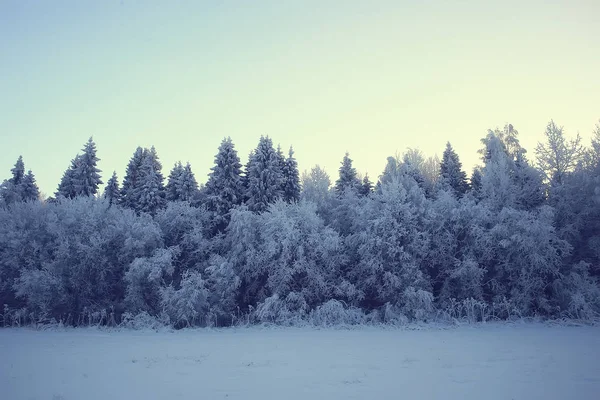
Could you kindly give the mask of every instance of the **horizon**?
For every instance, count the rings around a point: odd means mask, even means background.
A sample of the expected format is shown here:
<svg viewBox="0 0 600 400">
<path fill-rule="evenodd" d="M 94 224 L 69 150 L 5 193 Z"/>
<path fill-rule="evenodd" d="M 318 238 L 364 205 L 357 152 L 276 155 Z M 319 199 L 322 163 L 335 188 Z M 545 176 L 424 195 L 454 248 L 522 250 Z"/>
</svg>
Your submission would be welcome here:
<svg viewBox="0 0 600 400">
<path fill-rule="evenodd" d="M 175 5 L 121 1 L 91 4 L 63 1 L 50 3 L 9 1 L 0 5 L 0 50 L 5 57 L 0 66 L 0 180 L 7 178 L 19 155 L 23 156 L 26 168 L 32 170 L 43 195 L 52 196 L 66 168 L 91 135 L 96 143 L 104 184 L 115 169 L 121 183 L 125 169 L 136 147 L 156 147 L 166 176 L 176 161 L 190 162 L 198 183 L 205 183 L 221 139 L 231 136 L 243 165 L 262 134 L 270 137 L 286 151 L 293 145 L 300 172 L 321 164 L 335 182 L 341 160 L 347 150 L 357 171 L 375 181 L 385 167 L 386 157 L 417 147 L 425 156 L 442 155 L 446 142 L 452 142 L 468 175 L 479 162 L 480 139 L 491 129 L 510 123 L 520 132 L 519 139 L 534 162 L 534 149 L 551 119 L 564 128 L 568 138 L 580 133 L 586 147 L 600 116 L 595 100 L 600 89 L 600 54 L 594 50 L 600 30 L 593 17 L 600 14 L 600 4 L 592 1 L 483 4 L 471 0 L 454 6 L 438 1 L 416 5 L 388 0 L 371 6 L 355 0 L 340 5 L 315 2 L 261 2 L 252 7 L 236 3 L 182 2 Z"/>
</svg>

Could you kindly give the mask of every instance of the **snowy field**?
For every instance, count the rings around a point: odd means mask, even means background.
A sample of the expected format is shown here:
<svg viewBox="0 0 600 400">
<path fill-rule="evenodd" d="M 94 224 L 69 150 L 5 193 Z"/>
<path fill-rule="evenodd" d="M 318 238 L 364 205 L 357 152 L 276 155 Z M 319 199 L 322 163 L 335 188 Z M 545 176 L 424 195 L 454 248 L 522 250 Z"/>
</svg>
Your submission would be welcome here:
<svg viewBox="0 0 600 400">
<path fill-rule="evenodd" d="M 438 399 L 600 399 L 600 327 L 563 327 L 534 324 L 503 325 L 490 324 L 443 329 L 400 330 L 377 328 L 363 328 L 355 330 L 271 329 L 192 330 L 173 332 L 106 331 L 94 330 L 37 331 L 25 329 L 0 329 L 0 398 L 5 400 L 32 399 L 100 399 L 104 400 L 135 399 Z"/>
</svg>

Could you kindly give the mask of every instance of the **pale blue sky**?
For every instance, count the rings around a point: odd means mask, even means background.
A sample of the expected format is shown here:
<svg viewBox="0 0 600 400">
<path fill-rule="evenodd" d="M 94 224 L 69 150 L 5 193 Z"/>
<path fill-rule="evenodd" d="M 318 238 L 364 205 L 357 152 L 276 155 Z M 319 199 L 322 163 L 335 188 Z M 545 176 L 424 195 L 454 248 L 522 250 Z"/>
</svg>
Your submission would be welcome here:
<svg viewBox="0 0 600 400">
<path fill-rule="evenodd" d="M 293 144 L 302 171 L 319 162 L 335 178 L 342 155 L 349 150 L 357 168 L 375 179 L 383 169 L 386 156 L 417 146 L 427 155 L 442 152 L 446 141 L 452 141 L 468 171 L 477 162 L 479 142 L 488 129 L 510 122 L 521 132 L 521 140 L 531 153 L 551 117 L 571 135 L 579 131 L 586 140 L 600 117 L 600 2 L 596 1 L 474 1 L 159 1 L 46 1 L 0 0 L 0 177 L 5 179 L 19 154 L 36 175 L 42 191 L 52 195 L 66 167 L 90 135 L 96 140 L 105 182 L 114 169 L 121 179 L 134 147 L 156 145 L 167 175 L 175 160 L 190 161 L 199 181 L 204 182 L 222 137 L 231 136 L 244 162 L 261 134 L 267 134 L 286 149 Z"/>
</svg>

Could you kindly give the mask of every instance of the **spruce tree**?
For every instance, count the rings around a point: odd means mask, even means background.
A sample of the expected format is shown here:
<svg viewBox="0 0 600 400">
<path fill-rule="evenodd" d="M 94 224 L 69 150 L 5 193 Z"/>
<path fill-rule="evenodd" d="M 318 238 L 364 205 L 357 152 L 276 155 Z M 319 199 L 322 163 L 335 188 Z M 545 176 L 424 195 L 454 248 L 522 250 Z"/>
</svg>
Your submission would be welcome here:
<svg viewBox="0 0 600 400">
<path fill-rule="evenodd" d="M 188 162 L 182 170 L 178 178 L 177 183 L 177 200 L 182 201 L 186 201 L 191 202 L 198 194 L 198 184 L 189 162 Z"/>
<path fill-rule="evenodd" d="M 166 192 L 166 201 L 174 201 L 179 200 L 179 187 L 178 189 L 180 179 L 183 172 L 183 167 L 181 162 L 177 162 L 174 166 L 170 173 L 168 178 L 168 182 L 165 188 Z"/>
<path fill-rule="evenodd" d="M 214 165 L 211 169 L 208 180 L 205 187 L 206 200 L 208 209 L 214 214 L 215 226 L 218 231 L 223 231 L 229 222 L 229 215 L 230 211 L 233 207 L 241 204 L 244 199 L 244 188 L 242 180 L 242 173 L 240 160 L 230 136 L 222 140 L 217 153 L 214 159 Z"/>
<path fill-rule="evenodd" d="M 11 170 L 13 176 L 9 180 L 9 182 L 16 186 L 20 184 L 25 175 L 25 169 L 23 160 L 22 156 L 19 156 L 17 161 L 14 166 Z"/>
<path fill-rule="evenodd" d="M 79 177 L 77 171 L 82 161 L 80 155 L 76 155 L 76 157 L 71 160 L 71 164 L 68 169 L 64 172 L 60 182 L 56 193 L 55 194 L 57 198 L 62 197 L 72 199 L 79 195 L 79 187 L 82 187 L 79 183 Z"/>
<path fill-rule="evenodd" d="M 163 208 L 166 203 L 162 174 L 155 170 L 156 165 L 155 160 L 149 153 L 144 159 L 140 172 L 140 186 L 138 190 L 139 196 L 139 201 L 136 208 L 137 212 L 143 212 L 155 215 L 157 211 Z"/>
<path fill-rule="evenodd" d="M 120 196 L 121 192 L 120 192 L 118 180 L 116 172 L 113 172 L 112 176 L 108 181 L 106 186 L 104 190 L 104 198 L 109 200 L 110 205 L 114 204 L 118 204 L 120 200 Z"/>
<path fill-rule="evenodd" d="M 97 194 L 99 185 L 103 183 L 100 177 L 100 171 L 97 167 L 97 163 L 99 159 L 96 154 L 96 147 L 91 136 L 83 149 L 83 154 L 77 156 L 71 161 L 71 165 L 65 172 L 63 176 L 56 195 L 68 198 L 74 198 L 78 196 L 93 196 Z"/>
<path fill-rule="evenodd" d="M 100 176 L 100 171 L 97 167 L 97 163 L 99 159 L 96 154 L 96 146 L 91 136 L 82 150 L 83 152 L 78 168 L 76 172 L 78 188 L 78 195 L 89 196 L 93 196 L 97 194 L 100 186 L 103 183 Z"/>
<path fill-rule="evenodd" d="M 35 177 L 31 170 L 28 170 L 27 174 L 23 178 L 21 184 L 21 191 L 20 189 L 22 201 L 34 201 L 39 200 L 40 196 L 39 188 L 36 183 Z"/>
<path fill-rule="evenodd" d="M 282 178 L 282 174 L 280 158 L 273 146 L 272 141 L 268 136 L 262 136 L 256 149 L 249 163 L 249 168 L 247 172 L 248 185 L 247 194 L 247 204 L 249 209 L 254 212 L 262 212 L 268 209 L 269 204 L 273 203 L 282 196 L 281 186 Z"/>
<path fill-rule="evenodd" d="M 482 175 L 481 168 L 478 167 L 473 170 L 470 180 L 470 191 L 474 196 L 474 197 L 479 199 L 481 195 L 482 185 Z"/>
<path fill-rule="evenodd" d="M 462 164 L 459 159 L 458 155 L 454 150 L 449 142 L 448 142 L 445 149 L 440 167 L 441 184 L 444 189 L 453 191 L 457 197 L 461 197 L 468 191 L 468 186 L 466 174 L 462 169 Z"/>
<path fill-rule="evenodd" d="M 131 209 L 136 209 L 139 199 L 138 194 L 140 183 L 139 183 L 142 165 L 144 158 L 144 149 L 138 146 L 128 164 L 121 191 L 120 198 L 120 204 Z"/>
<path fill-rule="evenodd" d="M 368 176 L 368 174 L 365 174 L 361 185 L 359 188 L 359 194 L 362 196 L 367 196 L 373 192 L 373 184 L 370 180 Z"/>
<path fill-rule="evenodd" d="M 289 203 L 297 202 L 300 198 L 301 188 L 297 161 L 294 157 L 293 147 L 290 147 L 288 155 L 283 164 L 283 200 Z"/>
<path fill-rule="evenodd" d="M 354 191 L 358 189 L 360 185 L 360 181 L 357 177 L 356 169 L 352 165 L 352 159 L 350 159 L 348 151 L 346 152 L 339 169 L 339 177 L 336 182 L 335 189 L 336 194 L 341 195 L 347 190 L 352 190 Z"/>
</svg>

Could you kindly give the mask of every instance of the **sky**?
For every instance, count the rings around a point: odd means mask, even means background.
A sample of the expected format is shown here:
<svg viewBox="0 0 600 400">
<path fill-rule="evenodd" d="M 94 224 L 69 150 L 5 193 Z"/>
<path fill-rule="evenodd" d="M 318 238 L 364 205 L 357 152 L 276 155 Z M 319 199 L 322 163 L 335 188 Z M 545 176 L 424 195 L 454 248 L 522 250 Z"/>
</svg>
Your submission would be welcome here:
<svg viewBox="0 0 600 400">
<path fill-rule="evenodd" d="M 205 182 L 221 139 L 230 135 L 244 163 L 262 135 L 268 135 L 285 150 L 293 145 L 301 171 L 320 163 L 335 180 L 342 156 L 348 151 L 358 171 L 376 179 L 384 167 L 387 156 L 402 152 L 408 147 L 421 149 L 425 155 L 442 154 L 446 141 L 451 141 L 468 172 L 479 162 L 477 151 L 488 129 L 513 124 L 531 158 L 550 118 L 564 127 L 567 135 L 581 134 L 587 144 L 600 115 L 600 1 L 592 0 L 483 2 L 478 0 L 456 1 L 327 1 L 216 1 L 60 1 L 0 0 L 0 179 L 8 178 L 18 156 L 23 155 L 27 170 L 32 168 L 42 192 L 52 196 L 66 167 L 91 135 L 95 140 L 105 183 L 114 169 L 121 180 L 136 146 L 156 146 L 166 176 L 175 161 L 190 162 L 199 182 Z"/>
</svg>

